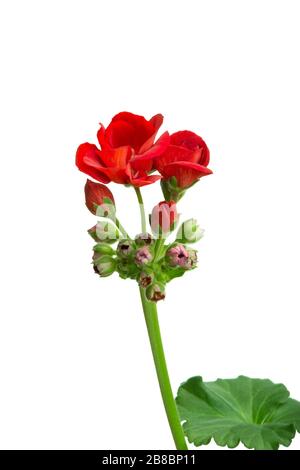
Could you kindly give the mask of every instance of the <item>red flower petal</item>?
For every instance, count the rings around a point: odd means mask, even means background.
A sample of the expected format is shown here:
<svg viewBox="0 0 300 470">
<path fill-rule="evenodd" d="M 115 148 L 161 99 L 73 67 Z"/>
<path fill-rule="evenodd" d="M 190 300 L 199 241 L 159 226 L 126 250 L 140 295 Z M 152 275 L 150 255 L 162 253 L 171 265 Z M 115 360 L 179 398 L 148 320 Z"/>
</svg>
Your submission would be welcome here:
<svg viewBox="0 0 300 470">
<path fill-rule="evenodd" d="M 157 157 L 161 155 L 167 148 L 169 144 L 169 136 L 168 132 L 164 132 L 166 133 L 162 134 L 155 144 L 142 154 L 134 156 L 131 160 L 131 164 L 132 168 L 136 171 L 151 171 L 153 166 L 152 160 Z"/>
<path fill-rule="evenodd" d="M 151 121 L 146 121 L 145 117 L 128 112 L 121 112 L 119 113 L 113 117 L 111 123 L 118 122 L 118 121 L 125 122 L 126 122 L 136 129 L 136 131 L 140 131 L 143 132 L 148 131 L 150 136 L 151 134 L 155 130 L 156 130 Z"/>
<path fill-rule="evenodd" d="M 179 131 L 172 134 L 170 138 L 172 144 L 175 145 L 187 148 L 191 150 L 194 150 L 203 146 L 204 142 L 202 138 L 193 132 L 185 130 L 183 131 Z"/>
<path fill-rule="evenodd" d="M 128 112 L 121 112 L 114 117 L 105 132 L 105 142 L 112 147 L 116 147 L 125 145 L 129 145 L 138 153 L 143 144 L 151 137 L 155 134 L 156 130 L 151 122 L 146 120 L 143 116 L 136 115 Z"/>
<path fill-rule="evenodd" d="M 104 170 L 103 163 L 101 159 L 100 151 L 94 144 L 84 143 L 79 146 L 76 153 L 76 164 L 80 171 L 103 183 L 107 183 L 110 182 L 110 178 L 107 175 Z"/>
<path fill-rule="evenodd" d="M 153 132 L 151 136 L 148 139 L 141 147 L 138 152 L 139 154 L 143 154 L 150 149 L 154 142 L 157 133 L 163 121 L 163 117 L 161 114 L 157 114 L 150 119 L 150 121 L 153 126 Z"/>
<path fill-rule="evenodd" d="M 202 150 L 200 159 L 197 163 L 207 166 L 210 159 L 209 150 L 205 142 L 201 137 L 194 133 L 190 131 L 184 130 L 186 131 L 179 131 L 175 133 L 170 136 L 170 144 L 186 148 L 192 150 Z"/>
<path fill-rule="evenodd" d="M 165 166 L 171 163 L 179 161 L 194 161 L 194 156 L 195 158 L 194 152 L 186 148 L 173 145 L 169 145 L 166 150 L 162 155 L 155 159 L 155 167 L 161 174 L 163 171 Z M 196 157 L 200 155 L 197 153 Z"/>
<path fill-rule="evenodd" d="M 111 148 L 115 148 L 120 146 L 129 145 L 134 149 L 136 153 L 143 153 L 151 147 L 154 141 L 157 132 L 163 121 L 163 116 L 160 114 L 155 115 L 148 121 L 142 116 L 127 112 L 122 112 L 113 117 L 113 118 L 106 130 L 102 124 L 101 125 L 97 135 L 99 143 L 102 149 Z"/>
<path fill-rule="evenodd" d="M 136 187 L 140 187 L 151 184 L 161 179 L 161 176 L 159 175 L 145 175 L 147 176 L 143 176 L 132 178 L 131 180 L 131 184 Z"/>
<path fill-rule="evenodd" d="M 212 173 L 212 171 L 206 167 L 202 165 L 185 161 L 179 161 L 166 165 L 163 169 L 162 174 L 165 179 L 175 176 L 177 181 L 178 186 L 181 188 L 186 188 L 190 186 L 201 177 L 208 175 Z"/>
<path fill-rule="evenodd" d="M 158 130 L 161 126 L 163 122 L 163 118 L 164 119 L 162 114 L 158 114 L 154 116 L 150 119 L 150 121 L 157 132 Z"/>
<path fill-rule="evenodd" d="M 134 148 L 136 143 L 137 138 L 134 127 L 130 124 L 124 121 L 119 121 L 115 122 L 112 122 L 108 127 L 105 132 L 105 139 L 107 143 L 111 148 L 115 148 L 121 146 L 129 145 Z"/>
<path fill-rule="evenodd" d="M 113 167 L 121 169 L 126 167 L 127 164 L 130 159 L 132 152 L 132 151 L 131 147 L 127 146 L 123 146 L 113 149 L 107 149 L 103 150 L 100 152 L 101 158 L 105 165 L 105 166 L 109 167 Z"/>
<path fill-rule="evenodd" d="M 119 184 L 129 184 L 130 182 L 130 178 L 129 178 L 125 168 L 122 168 L 122 169 L 110 167 L 111 168 L 103 168 L 103 172 L 106 176 L 108 178 L 112 181 Z"/>
<path fill-rule="evenodd" d="M 108 147 L 108 148 L 111 146 L 108 146 L 105 140 L 105 128 L 101 122 L 100 124 L 100 128 L 97 133 L 98 142 L 99 142 L 101 148 L 104 149 Z"/>
</svg>

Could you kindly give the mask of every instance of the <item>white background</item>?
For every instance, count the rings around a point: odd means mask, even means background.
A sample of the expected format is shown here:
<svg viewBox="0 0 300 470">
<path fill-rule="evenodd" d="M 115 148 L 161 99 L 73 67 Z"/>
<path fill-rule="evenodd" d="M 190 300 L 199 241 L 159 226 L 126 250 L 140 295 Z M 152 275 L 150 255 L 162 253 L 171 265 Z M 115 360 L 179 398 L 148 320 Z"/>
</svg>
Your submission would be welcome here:
<svg viewBox="0 0 300 470">
<path fill-rule="evenodd" d="M 136 285 L 131 281 L 121 281 L 117 275 L 102 280 L 94 275 L 90 264 L 92 243 L 86 232 L 96 221 L 85 208 L 83 197 L 84 176 L 74 166 L 76 146 L 85 141 L 95 142 L 99 121 L 108 124 L 112 116 L 123 109 L 150 117 L 160 111 L 166 117 L 162 130 L 191 129 L 205 138 L 211 150 L 211 167 L 215 172 L 192 188 L 178 206 L 184 217 L 196 216 L 207 234 L 199 244 L 200 268 L 169 285 L 166 302 L 159 306 L 162 331 L 174 390 L 191 375 L 202 375 L 205 380 L 234 377 L 240 374 L 286 383 L 293 397 L 300 399 L 299 348 L 299 268 L 300 264 L 299 183 L 299 82 L 299 2 L 295 0 L 119 1 L 13 1 L 0 2 L 1 80 L 1 220 L 0 447 L 8 449 L 173 449 L 158 389 Z M 133 190 L 110 184 L 117 201 L 120 218 L 132 233 L 139 231 L 138 211 Z M 144 190 L 148 210 L 162 198 L 158 184 Z M 300 449 L 299 434 L 290 448 Z"/>
</svg>

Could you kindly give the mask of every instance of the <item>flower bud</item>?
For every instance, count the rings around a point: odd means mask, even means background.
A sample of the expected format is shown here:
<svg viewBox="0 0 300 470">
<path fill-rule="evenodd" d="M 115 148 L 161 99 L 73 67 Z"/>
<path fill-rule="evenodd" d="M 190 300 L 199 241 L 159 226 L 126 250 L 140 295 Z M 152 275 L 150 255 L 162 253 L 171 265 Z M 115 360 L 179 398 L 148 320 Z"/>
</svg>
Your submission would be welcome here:
<svg viewBox="0 0 300 470">
<path fill-rule="evenodd" d="M 148 247 L 146 246 L 138 249 L 135 256 L 135 260 L 136 264 L 141 265 L 149 263 L 152 259 L 152 255 Z"/>
<path fill-rule="evenodd" d="M 176 240 L 183 243 L 194 243 L 198 241 L 202 238 L 204 234 L 204 230 L 200 228 L 196 220 L 194 219 L 190 219 L 184 222 L 183 222 L 179 229 L 177 233 Z"/>
<path fill-rule="evenodd" d="M 115 204 L 114 200 L 113 195 L 106 185 L 96 183 L 88 179 L 85 185 L 85 199 L 87 208 L 95 215 L 103 217 L 112 217 L 115 213 Z"/>
<path fill-rule="evenodd" d="M 110 256 L 106 255 L 103 255 L 98 258 L 94 260 L 94 271 L 102 277 L 106 277 L 112 275 L 116 268 L 116 260 L 114 259 Z M 94 258 L 95 256 L 100 254 L 96 253 L 94 254 Z"/>
<path fill-rule="evenodd" d="M 156 282 L 147 287 L 146 292 L 146 296 L 149 301 L 158 302 L 156 301 L 163 300 L 165 297 L 165 288 L 164 284 Z"/>
<path fill-rule="evenodd" d="M 162 201 L 157 205 L 153 208 L 152 213 L 150 219 L 151 228 L 153 233 L 161 235 L 163 234 L 167 234 L 172 231 L 175 227 L 178 221 L 178 215 L 175 201 Z"/>
<path fill-rule="evenodd" d="M 131 240 L 127 239 L 123 239 L 118 243 L 117 252 L 119 256 L 123 257 L 127 257 L 131 255 L 134 251 L 135 249 L 135 243 Z"/>
<path fill-rule="evenodd" d="M 98 242 L 102 241 L 98 239 L 96 231 L 96 225 L 94 226 L 88 230 L 89 235 L 97 242 Z"/>
<path fill-rule="evenodd" d="M 135 237 L 135 241 L 137 245 L 138 246 L 151 245 L 154 241 L 153 237 L 148 233 L 141 233 Z"/>
<path fill-rule="evenodd" d="M 189 249 L 187 250 L 188 254 L 188 259 L 186 265 L 183 267 L 188 270 L 193 269 L 197 266 L 197 251 L 192 249 Z"/>
<path fill-rule="evenodd" d="M 173 267 L 180 267 L 184 269 L 189 270 L 195 268 L 197 263 L 197 254 L 196 250 L 190 249 L 181 244 L 176 244 L 170 247 L 166 254 L 166 258 L 169 265 Z"/>
<path fill-rule="evenodd" d="M 146 288 L 152 283 L 153 279 L 153 274 L 151 273 L 142 272 L 140 275 L 139 279 L 139 283 L 140 287 L 145 288 Z"/>
<path fill-rule="evenodd" d="M 115 251 L 109 244 L 105 243 L 99 243 L 93 247 L 94 252 L 99 254 L 102 255 L 114 255 L 115 253 Z"/>
<path fill-rule="evenodd" d="M 174 267 L 176 266 L 185 267 L 188 261 L 189 256 L 188 252 L 185 247 L 181 244 L 177 244 L 168 249 L 166 256 L 167 259 L 169 264 Z"/>
<path fill-rule="evenodd" d="M 99 242 L 114 243 L 119 239 L 119 232 L 117 228 L 111 223 L 106 221 L 99 221 L 96 226 L 95 226 L 88 230 L 88 232 L 92 237 L 95 241 Z"/>
<path fill-rule="evenodd" d="M 136 281 L 138 274 L 139 276 L 139 268 L 132 261 L 129 256 L 129 258 L 118 258 L 117 261 L 117 268 L 116 268 L 121 278 L 125 279 L 128 278 L 135 279 Z"/>
</svg>

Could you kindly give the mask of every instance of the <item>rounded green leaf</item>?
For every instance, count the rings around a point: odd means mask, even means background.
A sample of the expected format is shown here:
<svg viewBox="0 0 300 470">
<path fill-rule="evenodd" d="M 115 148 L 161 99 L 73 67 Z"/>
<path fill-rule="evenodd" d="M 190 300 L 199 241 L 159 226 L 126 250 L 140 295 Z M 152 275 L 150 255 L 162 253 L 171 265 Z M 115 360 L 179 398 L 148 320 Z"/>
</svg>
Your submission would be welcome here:
<svg viewBox="0 0 300 470">
<path fill-rule="evenodd" d="M 243 376 L 234 379 L 219 379 L 214 382 L 203 382 L 201 377 L 195 377 L 191 378 L 180 386 L 176 400 L 180 415 L 183 422 L 183 428 L 189 441 L 197 446 L 208 444 L 213 438 L 218 445 L 233 448 L 241 442 L 249 449 L 262 450 L 276 450 L 280 445 L 289 446 L 296 432 L 300 432 L 300 402 L 289 398 L 289 392 L 283 384 L 275 384 L 267 379 L 253 379 Z"/>
</svg>

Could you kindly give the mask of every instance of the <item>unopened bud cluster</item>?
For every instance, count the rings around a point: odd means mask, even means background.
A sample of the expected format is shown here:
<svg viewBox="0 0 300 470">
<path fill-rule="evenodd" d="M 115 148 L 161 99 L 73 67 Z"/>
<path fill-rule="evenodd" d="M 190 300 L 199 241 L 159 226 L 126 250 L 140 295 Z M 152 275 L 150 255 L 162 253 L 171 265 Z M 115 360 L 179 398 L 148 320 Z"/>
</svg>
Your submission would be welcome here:
<svg viewBox="0 0 300 470">
<path fill-rule="evenodd" d="M 165 292 L 166 284 L 176 277 L 182 276 L 187 271 L 196 267 L 197 261 L 197 256 L 196 251 L 183 244 L 176 241 L 171 244 L 164 244 L 161 247 L 160 239 L 154 239 L 149 233 L 143 233 L 136 236 L 135 239 L 125 238 L 119 240 L 115 249 L 109 243 L 101 242 L 94 245 L 93 264 L 95 272 L 103 278 L 117 272 L 122 279 L 130 278 L 137 281 L 140 287 L 144 289 L 148 300 L 155 302 L 165 299 Z"/>
<path fill-rule="evenodd" d="M 88 231 L 96 243 L 93 249 L 93 269 L 101 277 L 107 277 L 117 272 L 121 278 L 125 279 L 129 278 L 137 281 L 141 289 L 145 289 L 146 296 L 149 301 L 156 302 L 165 298 L 166 284 L 176 277 L 180 277 L 187 271 L 194 269 L 197 265 L 197 252 L 188 245 L 201 239 L 204 233 L 193 218 L 182 223 L 178 230 L 173 243 L 167 243 L 166 239 L 177 227 L 179 219 L 176 202 L 182 195 L 176 185 L 172 178 L 169 182 L 169 187 L 164 190 L 173 196 L 157 204 L 153 209 L 149 219 L 153 235 L 146 233 L 140 233 L 133 239 L 129 237 L 122 238 L 126 232 L 120 225 L 115 217 L 116 211 L 114 197 L 108 188 L 104 185 L 88 180 L 85 187 L 86 204 L 89 210 L 103 219 Z"/>
</svg>

